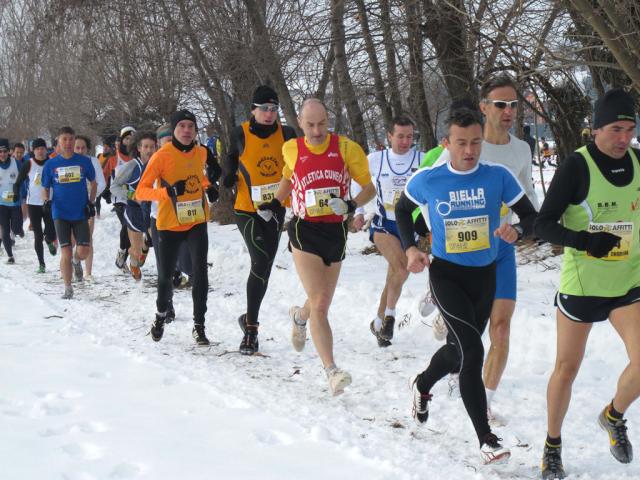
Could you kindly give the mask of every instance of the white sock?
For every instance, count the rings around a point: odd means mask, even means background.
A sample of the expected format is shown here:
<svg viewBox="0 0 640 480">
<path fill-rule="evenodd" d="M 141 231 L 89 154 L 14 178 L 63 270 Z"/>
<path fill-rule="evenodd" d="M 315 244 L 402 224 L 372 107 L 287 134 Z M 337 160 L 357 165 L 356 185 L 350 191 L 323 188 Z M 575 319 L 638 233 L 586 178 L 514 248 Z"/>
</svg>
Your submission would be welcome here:
<svg viewBox="0 0 640 480">
<path fill-rule="evenodd" d="M 385 314 L 384 312 L 385 317 L 387 316 L 391 316 L 395 317 L 396 313 L 396 309 L 385 308 Z"/>
<path fill-rule="evenodd" d="M 381 329 L 383 320 L 379 317 L 377 316 L 374 320 L 374 327 L 376 331 L 379 331 Z"/>
<path fill-rule="evenodd" d="M 491 407 L 491 403 L 495 393 L 497 391 L 486 388 L 487 407 L 489 408 Z"/>
</svg>

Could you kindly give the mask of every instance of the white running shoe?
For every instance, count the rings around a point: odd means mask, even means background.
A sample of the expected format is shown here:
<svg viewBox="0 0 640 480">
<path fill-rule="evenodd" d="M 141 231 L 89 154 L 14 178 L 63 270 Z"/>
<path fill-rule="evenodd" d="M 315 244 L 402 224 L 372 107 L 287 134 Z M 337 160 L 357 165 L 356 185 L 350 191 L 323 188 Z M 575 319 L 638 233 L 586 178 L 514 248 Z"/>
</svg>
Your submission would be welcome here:
<svg viewBox="0 0 640 480">
<path fill-rule="evenodd" d="M 436 308 L 435 304 L 433 301 L 430 288 L 428 288 L 426 293 L 421 299 L 418 306 L 419 312 L 422 317 L 428 317 Z"/>
<path fill-rule="evenodd" d="M 448 394 L 450 398 L 454 399 L 461 398 L 461 395 L 459 385 L 459 374 L 454 373 L 448 376 Z"/>
<path fill-rule="evenodd" d="M 329 386 L 333 396 L 336 396 L 344 393 L 344 388 L 348 386 L 352 383 L 351 375 L 347 372 L 335 366 L 334 366 L 324 371 L 326 371 Z"/>
<path fill-rule="evenodd" d="M 510 457 L 510 450 L 500 444 L 501 439 L 491 432 L 484 436 L 484 438 L 480 450 L 480 456 L 484 465 L 494 465 L 507 463 Z"/>
<path fill-rule="evenodd" d="M 432 327 L 434 338 L 438 341 L 443 341 L 446 337 L 448 333 L 448 329 L 443 317 L 441 313 L 438 313 L 433 321 Z"/>
<path fill-rule="evenodd" d="M 422 394 L 417 387 L 417 380 L 418 376 L 417 375 L 411 378 L 410 383 L 413 395 L 412 416 L 415 422 L 418 426 L 422 426 L 427 422 L 429 415 L 429 403 L 432 399 L 432 394 Z"/>
<path fill-rule="evenodd" d="M 292 335 L 291 339 L 293 347 L 297 352 L 301 352 L 304 348 L 306 343 L 306 322 L 301 323 L 300 317 L 300 313 L 301 307 L 296 306 L 292 306 L 289 311 L 289 315 L 291 319 L 292 323 Z"/>
<path fill-rule="evenodd" d="M 93 283 L 94 281 L 94 277 L 91 275 L 86 275 L 84 278 L 85 283 Z"/>
</svg>

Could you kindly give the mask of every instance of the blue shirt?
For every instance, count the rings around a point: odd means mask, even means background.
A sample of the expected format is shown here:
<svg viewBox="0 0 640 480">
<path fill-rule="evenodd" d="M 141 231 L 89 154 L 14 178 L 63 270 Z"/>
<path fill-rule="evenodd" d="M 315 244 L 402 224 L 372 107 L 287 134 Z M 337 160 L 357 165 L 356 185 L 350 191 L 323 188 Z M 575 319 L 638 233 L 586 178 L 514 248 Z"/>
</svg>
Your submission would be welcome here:
<svg viewBox="0 0 640 480">
<path fill-rule="evenodd" d="M 70 221 L 83 220 L 87 218 L 85 210 L 88 200 L 87 181 L 95 181 L 95 171 L 90 158 L 79 154 L 74 154 L 71 158 L 67 159 L 59 155 L 46 161 L 42 173 L 42 187 L 53 189 L 52 206 L 52 218 Z"/>
<path fill-rule="evenodd" d="M 515 204 L 525 193 L 515 176 L 504 166 L 487 162 L 481 160 L 473 169 L 463 172 L 454 170 L 449 162 L 426 168 L 415 173 L 408 182 L 405 188 L 405 195 L 415 203 L 422 206 L 427 206 L 432 234 L 432 255 L 454 263 L 466 266 L 484 266 L 493 262 L 496 258 L 498 250 L 498 239 L 492 234 L 500 225 L 500 210 L 503 202 L 508 206 Z"/>
</svg>

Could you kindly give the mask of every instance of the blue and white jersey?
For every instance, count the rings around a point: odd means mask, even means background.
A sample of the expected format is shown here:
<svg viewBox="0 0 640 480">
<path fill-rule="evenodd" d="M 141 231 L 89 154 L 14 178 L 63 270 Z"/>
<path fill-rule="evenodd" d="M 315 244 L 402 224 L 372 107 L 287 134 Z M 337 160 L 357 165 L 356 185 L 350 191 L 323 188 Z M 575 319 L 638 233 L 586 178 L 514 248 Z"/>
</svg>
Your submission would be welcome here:
<svg viewBox="0 0 640 480">
<path fill-rule="evenodd" d="M 13 158 L 9 158 L 6 162 L 0 162 L 0 205 L 12 207 L 19 205 L 19 198 L 14 198 L 13 188 L 19 173 L 19 166 L 17 161 Z"/>
<path fill-rule="evenodd" d="M 376 214 L 382 218 L 395 221 L 395 206 L 409 179 L 418 169 L 423 153 L 413 148 L 403 155 L 395 154 L 391 148 L 374 152 L 368 155 L 369 167 L 372 177 L 372 181 L 376 189 L 375 208 Z M 364 209 L 359 209 L 357 213 L 364 213 Z M 356 193 L 360 191 L 353 189 Z"/>
<path fill-rule="evenodd" d="M 448 161 L 421 170 L 414 174 L 406 185 L 405 192 L 408 198 L 418 205 L 427 207 L 430 219 L 432 238 L 432 252 L 434 256 L 463 266 L 484 266 L 493 262 L 497 256 L 499 241 L 492 233 L 500 226 L 500 210 L 503 202 L 509 207 L 518 202 L 525 194 L 523 188 L 510 170 L 504 166 L 480 160 L 474 168 L 465 172 L 455 170 Z"/>
<path fill-rule="evenodd" d="M 138 184 L 146 167 L 138 157 L 131 161 L 136 163 L 129 177 L 125 182 L 127 186 L 128 190 L 127 200 L 127 204 L 133 206 L 140 206 L 139 202 L 134 199 L 134 194 Z"/>
</svg>

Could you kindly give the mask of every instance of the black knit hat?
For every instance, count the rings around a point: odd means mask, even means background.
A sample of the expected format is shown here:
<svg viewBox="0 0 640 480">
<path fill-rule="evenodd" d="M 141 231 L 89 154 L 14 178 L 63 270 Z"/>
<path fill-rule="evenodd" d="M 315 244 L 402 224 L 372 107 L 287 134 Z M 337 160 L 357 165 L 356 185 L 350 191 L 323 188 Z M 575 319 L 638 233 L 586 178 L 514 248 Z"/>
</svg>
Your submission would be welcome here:
<svg viewBox="0 0 640 480">
<path fill-rule="evenodd" d="M 10 144 L 8 139 L 4 138 L 0 138 L 0 150 L 10 150 Z"/>
<path fill-rule="evenodd" d="M 197 123 L 195 115 L 187 109 L 183 109 L 177 111 L 172 114 L 170 120 L 172 133 L 174 131 L 177 125 L 180 121 L 187 120 L 194 122 L 197 131 Z"/>
<path fill-rule="evenodd" d="M 628 120 L 635 123 L 636 117 L 634 107 L 634 101 L 632 96 L 622 89 L 613 89 L 608 91 L 596 101 L 594 109 L 594 116 L 593 129 L 601 128 L 611 123 L 623 120 Z"/>
<path fill-rule="evenodd" d="M 252 103 L 252 109 L 254 105 L 259 105 L 268 103 L 272 104 L 279 105 L 279 101 L 277 93 L 270 87 L 265 85 L 260 85 L 262 86 L 257 87 L 253 94 Z"/>
<path fill-rule="evenodd" d="M 32 145 L 31 146 L 32 150 L 35 150 L 37 148 L 42 147 L 46 148 L 47 146 L 46 142 L 44 139 L 40 138 L 36 138 L 36 139 L 32 141 Z"/>
</svg>

